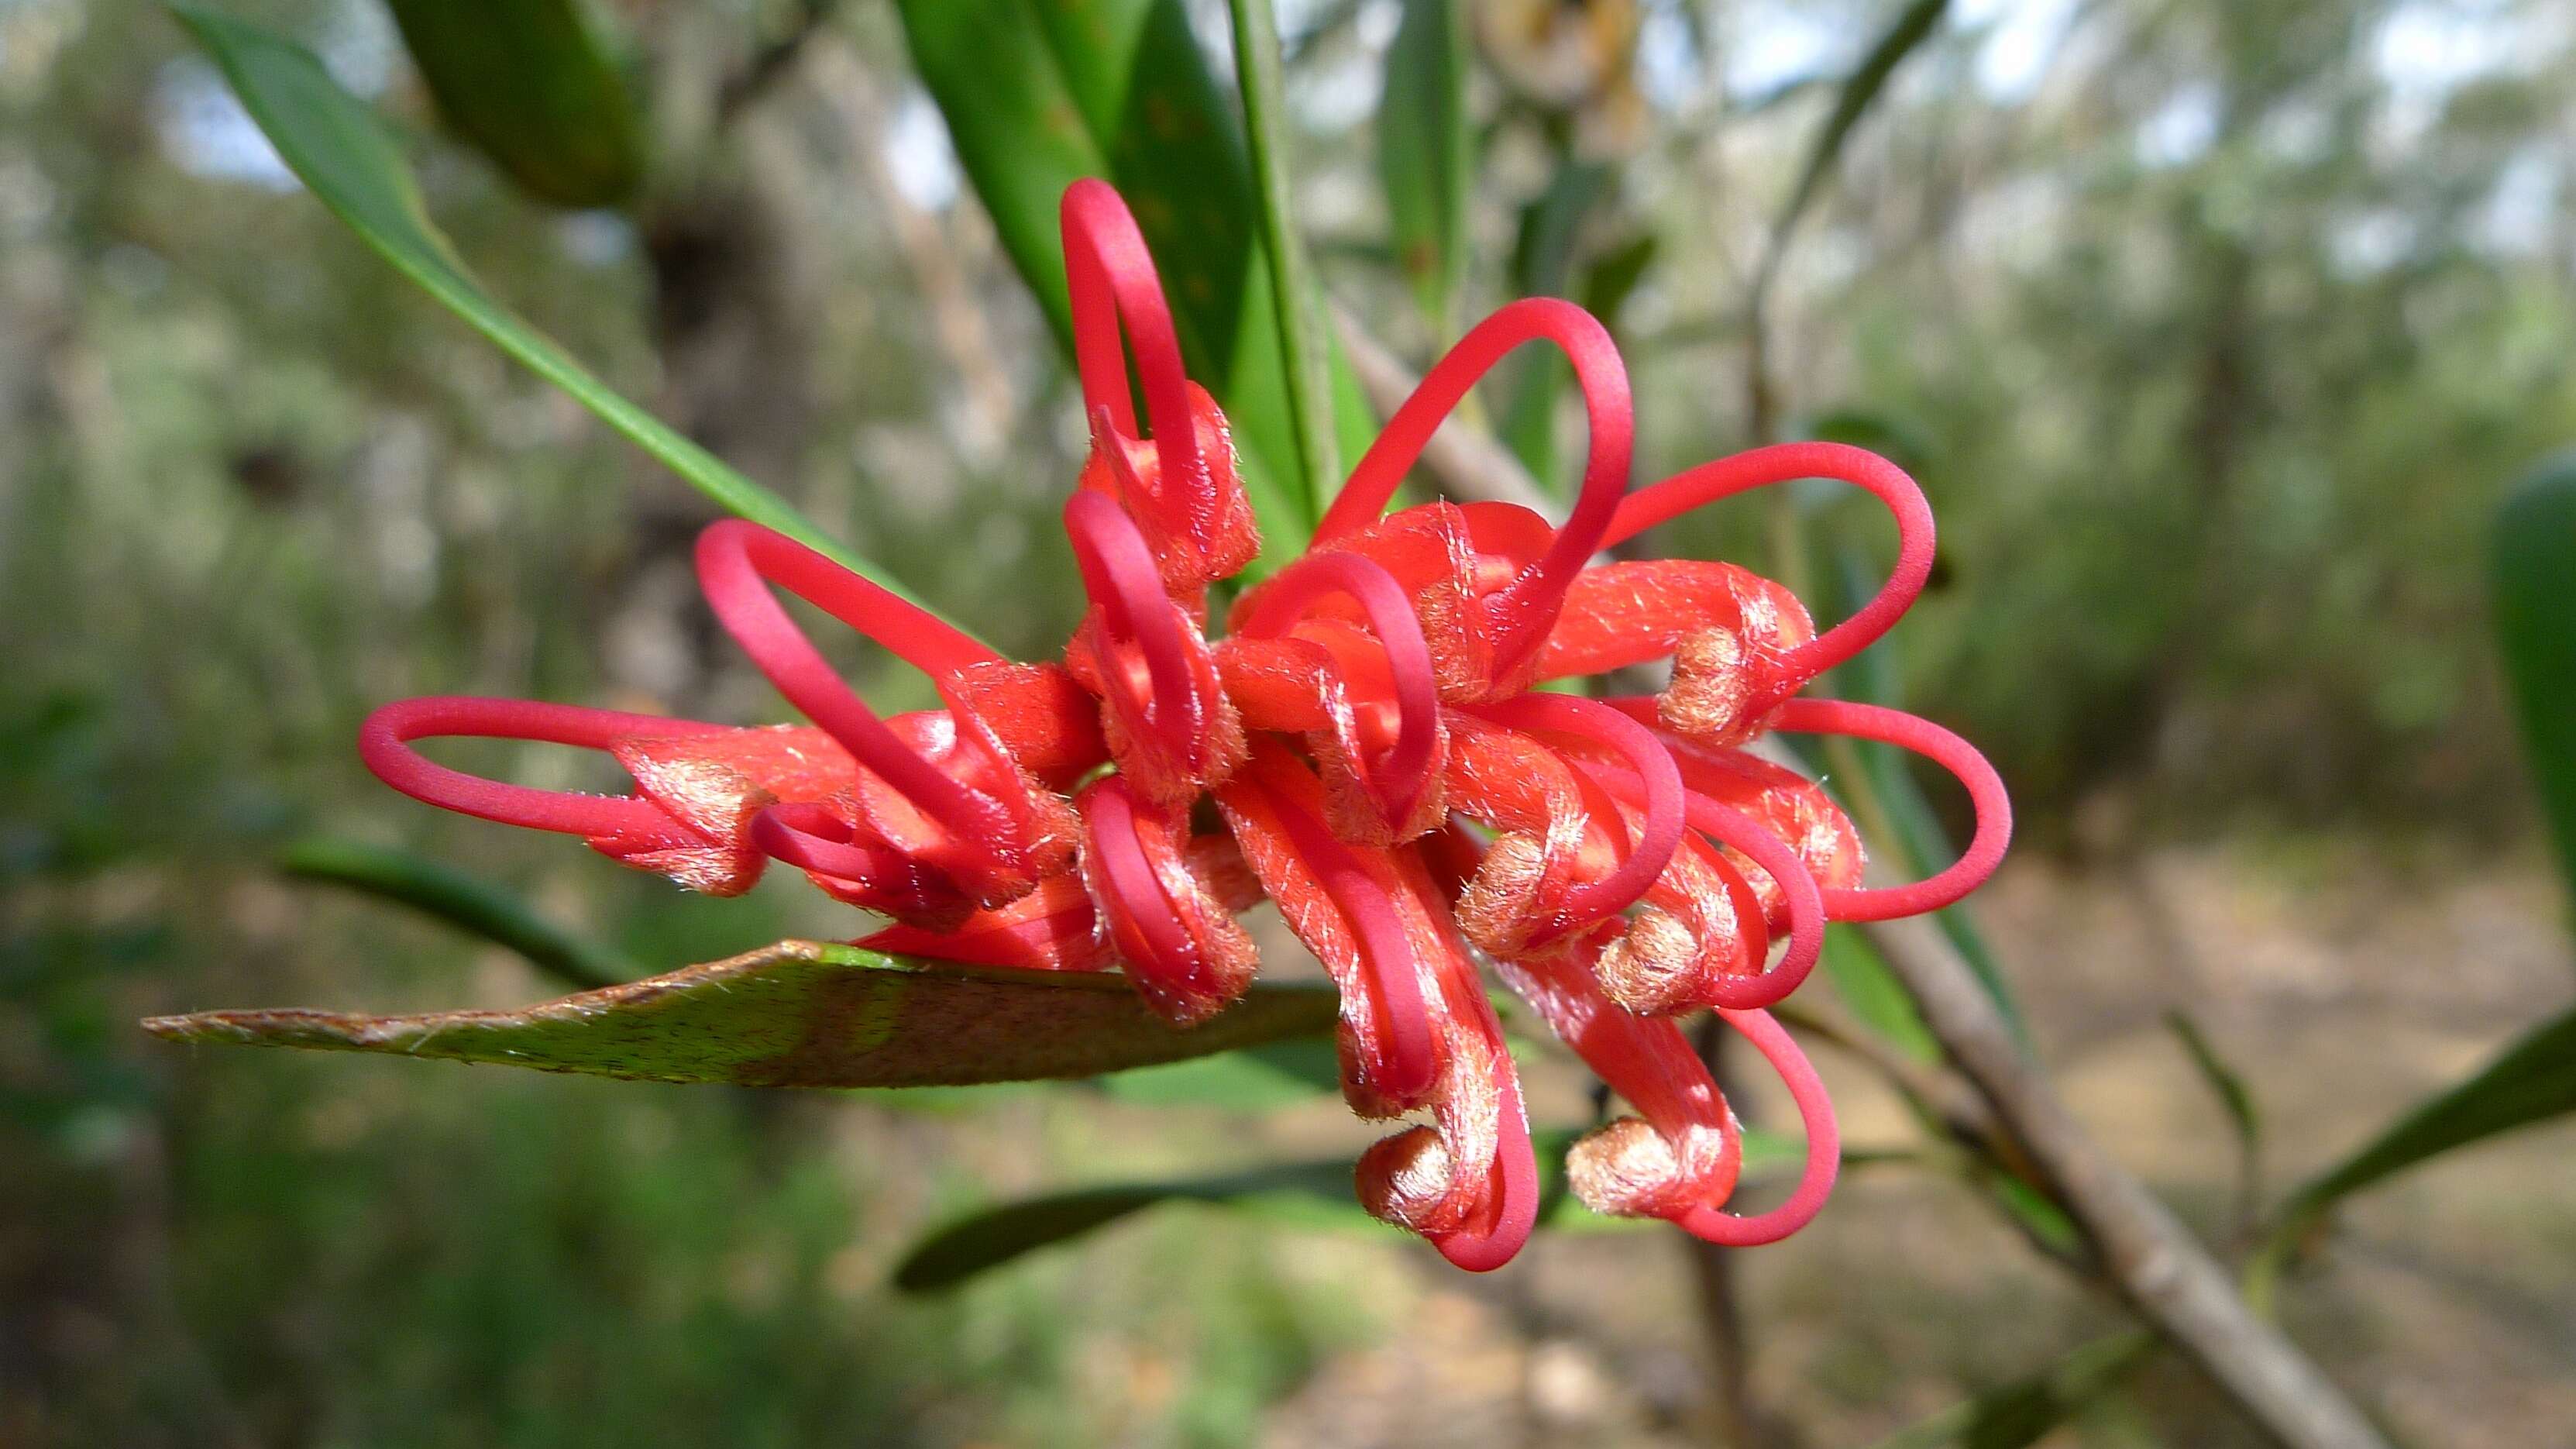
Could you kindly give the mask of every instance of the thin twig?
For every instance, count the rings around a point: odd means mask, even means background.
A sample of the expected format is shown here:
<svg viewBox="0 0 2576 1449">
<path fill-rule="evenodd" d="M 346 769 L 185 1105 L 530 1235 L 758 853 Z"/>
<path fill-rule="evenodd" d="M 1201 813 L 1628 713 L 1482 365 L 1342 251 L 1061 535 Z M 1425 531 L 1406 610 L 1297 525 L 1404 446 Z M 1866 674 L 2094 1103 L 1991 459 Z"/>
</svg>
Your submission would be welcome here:
<svg viewBox="0 0 2576 1449">
<path fill-rule="evenodd" d="M 2172 1213 L 2090 1137 L 2027 1057 L 1966 961 L 1928 917 L 1871 924 L 1866 930 L 1890 968 L 1915 999 L 1928 1028 L 2025 1148 L 2073 1218 L 2097 1246 L 2111 1277 L 2139 1315 L 2202 1367 L 2272 1436 L 2295 1449 L 2382 1449 L 2384 1440 L 2342 1393 L 2278 1328 L 2256 1316 L 2237 1295 L 2227 1274 Z"/>
<path fill-rule="evenodd" d="M 758 49 L 738 71 L 726 78 L 719 88 L 716 113 L 719 125 L 728 124 L 790 72 L 806 44 L 830 21 L 838 0 L 805 0 L 793 29 Z"/>
</svg>

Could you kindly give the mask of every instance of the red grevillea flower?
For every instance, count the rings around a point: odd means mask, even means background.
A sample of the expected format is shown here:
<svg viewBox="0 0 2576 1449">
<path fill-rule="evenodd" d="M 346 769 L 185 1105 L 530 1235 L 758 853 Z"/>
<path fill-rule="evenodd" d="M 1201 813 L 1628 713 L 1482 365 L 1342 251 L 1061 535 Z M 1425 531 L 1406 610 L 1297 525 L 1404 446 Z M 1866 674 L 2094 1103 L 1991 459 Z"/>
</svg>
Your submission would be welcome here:
<svg viewBox="0 0 2576 1449">
<path fill-rule="evenodd" d="M 1062 216 L 1078 362 L 1093 451 L 1064 515 L 1090 605 L 1060 664 L 1004 661 L 938 619 L 777 533 L 737 520 L 708 528 L 696 557 L 715 616 L 811 727 L 739 728 L 518 701 L 433 697 L 378 709 L 360 738 L 369 768 L 406 794 L 487 819 L 579 835 L 600 852 L 716 895 L 745 890 L 773 858 L 892 923 L 861 944 L 922 956 L 1065 971 L 1124 970 L 1153 1009 L 1184 1027 L 1225 1009 L 1251 982 L 1257 951 L 1236 915 L 1266 896 L 1339 986 L 1344 1096 L 1366 1118 L 1424 1117 L 1364 1153 L 1356 1176 L 1364 1204 L 1473 1271 L 1507 1262 L 1530 1233 L 1540 1190 L 1517 1074 L 1476 964 L 1481 956 L 1639 1114 L 1601 1127 L 1571 1150 L 1572 1189 L 1597 1211 L 1663 1218 L 1716 1243 L 1773 1242 L 1808 1222 L 1831 1190 L 1840 1151 L 1832 1108 L 1804 1054 L 1763 1009 L 1795 991 L 1817 961 L 1825 922 L 1911 915 L 1955 902 L 1990 875 L 2007 845 L 2010 807 L 1993 769 L 1959 737 L 1908 714 L 1798 693 L 1883 634 L 1920 593 L 1935 546 L 1929 505 L 1905 473 L 1869 452 L 1824 442 L 1759 448 L 1629 491 L 1633 419 L 1624 367 L 1603 328 L 1571 303 L 1539 298 L 1501 308 L 1440 359 L 1349 477 L 1305 553 L 1239 596 L 1212 642 L 1206 592 L 1259 549 L 1225 418 L 1185 373 L 1154 266 L 1122 201 L 1089 180 L 1067 191 Z M 1900 530 L 1898 563 L 1875 599 L 1824 634 L 1782 586 L 1727 563 L 1688 560 L 1592 564 L 1600 552 L 1705 503 L 1806 476 L 1846 479 L 1887 503 Z M 1529 341 L 1562 348 L 1583 391 L 1591 438 L 1579 497 L 1562 527 L 1514 505 L 1435 503 L 1384 513 L 1435 428 L 1501 356 Z M 1816 784 L 1747 750 L 1765 732 L 1857 735 L 1925 754 L 1965 783 L 1978 823 L 1963 858 L 1926 881 L 1870 889 L 1852 824 Z M 1724 1212 L 1741 1164 L 1741 1130 L 1676 1019 L 1711 1008 L 1784 1078 L 1808 1137 L 1805 1170 L 1787 1202 L 1755 1217 Z M 410 742 L 444 734 L 548 741 L 608 751 L 635 781 L 613 798 L 540 791 L 464 776 L 421 757 Z M 794 624 L 772 590 L 799 595 L 929 675 L 944 707 L 883 719 L 856 697 Z M 1669 659 L 1671 683 L 1654 697 L 1597 699 L 1533 686 Z"/>
</svg>

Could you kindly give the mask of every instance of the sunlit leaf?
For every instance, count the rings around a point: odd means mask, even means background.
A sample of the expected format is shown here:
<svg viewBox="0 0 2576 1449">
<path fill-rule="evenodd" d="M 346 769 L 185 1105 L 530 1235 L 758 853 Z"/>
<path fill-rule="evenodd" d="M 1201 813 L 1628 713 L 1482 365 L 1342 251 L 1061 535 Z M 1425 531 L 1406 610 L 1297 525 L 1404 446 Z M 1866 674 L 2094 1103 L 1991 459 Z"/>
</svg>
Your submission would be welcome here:
<svg viewBox="0 0 2576 1449">
<path fill-rule="evenodd" d="M 2543 463 L 2516 488 L 2497 515 L 2492 554 L 2497 634 L 2518 712 L 2526 752 L 2569 884 L 2571 904 L 2576 904 L 2576 586 L 2576 451 Z"/>
<path fill-rule="evenodd" d="M 337 885 L 402 905 L 521 955 L 534 966 L 577 988 L 592 988 L 623 983 L 647 974 L 645 968 L 615 949 L 547 919 L 516 894 L 439 862 L 407 851 L 344 840 L 313 838 L 294 843 L 279 858 L 280 869 L 290 876 Z"/>
<path fill-rule="evenodd" d="M 1366 1212 L 1355 1198 L 1352 1160 L 1334 1159 L 1194 1178 L 1067 1189 L 978 1210 L 938 1228 L 907 1253 L 894 1279 L 907 1292 L 946 1288 L 1034 1251 L 1069 1241 L 1146 1209 L 1174 1202 L 1214 1205 L 1298 1227 L 1390 1233 L 1395 1231 Z M 1585 1208 L 1566 1188 L 1563 1157 L 1581 1131 L 1559 1130 L 1532 1134 L 1543 1185 L 1538 1225 L 1551 1231 L 1623 1232 L 1659 1228 L 1658 1220 L 1604 1217 Z M 1743 1178 L 1747 1183 L 1797 1168 L 1804 1149 L 1792 1140 L 1749 1130 L 1744 1135 Z"/>
<path fill-rule="evenodd" d="M 581 0 L 388 0 L 407 49 L 448 124 L 533 196 L 560 206 L 583 208 L 616 205 L 636 190 L 644 171 L 644 137 L 622 80 L 589 24 Z"/>
<path fill-rule="evenodd" d="M 1378 171 L 1388 205 L 1397 259 L 1423 311 L 1443 335 L 1449 330 L 1466 258 L 1474 141 L 1467 107 L 1468 27 L 1461 0 L 1405 0 L 1402 18 L 1384 57 L 1383 99 L 1378 112 Z"/>
<path fill-rule="evenodd" d="M 1118 187 L 1134 211 L 1166 284 L 1188 366 L 1224 406 L 1245 452 L 1246 479 L 1273 563 L 1299 551 L 1315 520 L 1313 505 L 1292 487 L 1298 458 L 1278 335 L 1278 315 L 1257 237 L 1255 194 L 1241 127 L 1193 34 L 1181 0 L 983 0 L 898 0 L 916 70 L 943 113 L 961 163 L 1022 277 L 1068 343 L 1070 322 L 1059 235 L 1058 203 L 1065 186 L 1084 176 L 1102 176 Z M 1357 457 L 1371 437 L 1356 385 L 1338 359 L 1332 362 L 1335 422 L 1342 456 Z"/>
<path fill-rule="evenodd" d="M 2154 1351 L 2156 1340 L 2152 1333 L 2134 1329 L 2099 1339 L 2075 1349 L 2037 1376 L 1993 1389 L 1940 1412 L 1879 1442 L 1877 1449 L 1934 1449 L 1955 1444 L 1968 1449 L 2021 1449 L 2035 1443 L 2112 1390 Z"/>
<path fill-rule="evenodd" d="M 306 49 L 267 31 L 211 10 L 179 5 L 174 11 L 216 63 L 248 113 L 311 193 L 384 259 L 510 355 L 563 390 L 724 509 L 787 534 L 909 597 L 901 584 L 826 536 L 790 505 L 612 390 L 561 348 L 488 293 L 430 219 L 395 135 L 371 109 L 339 87 Z"/>
<path fill-rule="evenodd" d="M 301 1009 L 220 1011 L 147 1020 L 146 1030 L 177 1041 L 309 1048 L 491 1063 L 640 1080 L 837 1088 L 922 1086 L 1087 1077 L 1331 1030 L 1338 1002 L 1330 990 L 1257 986 L 1229 1010 L 1193 1030 L 1175 1030 L 1150 1011 L 1123 977 L 966 966 L 890 957 L 855 947 L 788 941 L 746 955 L 518 1010 L 379 1016 Z"/>
<path fill-rule="evenodd" d="M 1278 334 L 1300 484 L 1308 510 L 1317 517 L 1327 509 L 1342 480 L 1334 427 L 1335 408 L 1329 377 L 1330 347 L 1317 288 L 1308 269 L 1305 247 L 1296 224 L 1296 205 L 1288 152 L 1290 125 L 1278 23 L 1270 0 L 1230 0 L 1238 86 L 1244 113 L 1259 216 L 1261 246 L 1273 298 L 1289 299 Z"/>
</svg>

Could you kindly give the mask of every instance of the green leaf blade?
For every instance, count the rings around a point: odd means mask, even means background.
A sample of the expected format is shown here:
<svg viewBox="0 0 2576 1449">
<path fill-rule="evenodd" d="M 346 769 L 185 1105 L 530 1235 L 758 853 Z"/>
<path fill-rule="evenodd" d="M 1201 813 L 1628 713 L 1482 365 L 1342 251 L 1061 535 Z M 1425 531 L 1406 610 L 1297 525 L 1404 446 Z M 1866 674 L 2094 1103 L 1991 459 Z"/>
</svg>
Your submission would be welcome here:
<svg viewBox="0 0 2576 1449">
<path fill-rule="evenodd" d="M 2514 490 L 2496 516 L 2491 555 L 2496 630 L 2528 759 L 2567 882 L 2571 906 L 2576 906 L 2576 586 L 2576 451 L 2542 463 Z"/>
<path fill-rule="evenodd" d="M 578 0 L 388 0 L 403 40 L 448 125 L 496 164 L 525 192 L 559 207 L 586 208 L 617 205 L 635 193 L 646 167 L 643 133 L 622 79 L 594 33 Z"/>
<path fill-rule="evenodd" d="M 897 958 L 855 947 L 788 941 L 746 955 L 512 1011 L 463 1011 L 387 1016 L 296 1009 L 221 1011 L 146 1020 L 145 1029 L 170 1040 L 393 1054 L 659 1082 L 836 1088 L 938 1086 L 1087 1077 L 1329 1031 L 1337 1017 L 1338 1001 L 1330 990 L 1258 986 L 1225 1014 L 1185 1032 L 1154 1015 L 1121 976 L 965 966 Z"/>
<path fill-rule="evenodd" d="M 1468 235 L 1468 205 L 1474 165 L 1474 139 L 1466 101 L 1468 27 L 1460 0 L 1408 0 L 1384 59 L 1383 100 L 1378 113 L 1378 168 L 1392 226 L 1395 254 L 1425 316 L 1444 337 L 1453 325 L 1458 286 L 1464 274 Z"/>
<path fill-rule="evenodd" d="M 964 6 L 945 0 L 897 0 L 916 71 L 944 116 L 961 163 L 1018 270 L 1068 347 L 1071 321 L 1063 277 L 1057 205 L 1065 187 L 1084 176 L 1105 177 L 1127 198 L 1163 278 L 1188 369 L 1223 405 L 1241 446 L 1244 480 L 1264 536 L 1260 574 L 1301 552 L 1320 510 L 1296 481 L 1304 468 L 1281 333 L 1282 319 L 1258 225 L 1258 196 L 1243 130 L 1209 68 L 1179 0 L 1002 0 Z M 1351 447 L 1344 400 L 1360 396 L 1344 362 L 1329 356 L 1332 419 L 1344 453 Z"/>
<path fill-rule="evenodd" d="M 431 220 L 395 136 L 374 111 L 339 87 L 309 51 L 275 34 L 212 10 L 181 4 L 173 11 L 218 66 L 245 109 L 307 189 L 371 249 L 509 355 L 561 389 L 725 510 L 788 535 L 917 603 L 902 583 L 830 538 L 788 503 L 612 390 L 563 349 L 488 293 Z"/>
<path fill-rule="evenodd" d="M 516 894 L 434 860 L 405 851 L 345 840 L 313 838 L 291 844 L 279 857 L 279 868 L 290 877 L 330 884 L 403 905 L 518 954 L 538 968 L 579 989 L 621 984 L 647 974 L 643 967 L 615 949 L 570 930 L 542 915 Z"/>
</svg>

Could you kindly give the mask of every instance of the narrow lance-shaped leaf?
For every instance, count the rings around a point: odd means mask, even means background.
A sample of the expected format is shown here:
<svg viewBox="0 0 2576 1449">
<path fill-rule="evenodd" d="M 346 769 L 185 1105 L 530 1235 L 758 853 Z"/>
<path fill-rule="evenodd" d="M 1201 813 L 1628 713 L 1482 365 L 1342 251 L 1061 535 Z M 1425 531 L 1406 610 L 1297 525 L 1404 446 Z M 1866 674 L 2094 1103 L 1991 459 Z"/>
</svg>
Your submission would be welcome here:
<svg viewBox="0 0 2576 1449">
<path fill-rule="evenodd" d="M 1755 286 L 1757 296 L 1766 291 L 1786 250 L 1788 240 L 1834 170 L 1854 128 L 1879 97 L 1899 65 L 1934 32 L 1948 7 L 1948 0 L 1911 0 L 1838 90 L 1835 103 L 1809 149 L 1794 187 L 1775 219 Z"/>
<path fill-rule="evenodd" d="M 625 85 L 589 23 L 582 0 L 388 0 L 407 49 L 448 124 L 534 197 L 560 206 L 580 208 L 615 205 L 630 196 L 644 175 L 644 140 Z"/>
<path fill-rule="evenodd" d="M 2457 1148 L 2576 1111 L 2576 1009 L 2569 1010 L 2521 1037 L 2476 1074 L 2422 1101 L 2357 1150 L 2300 1186 L 2283 1204 L 2251 1274 L 2253 1298 L 2265 1303 L 2281 1261 L 2339 1200 Z"/>
<path fill-rule="evenodd" d="M 1382 99 L 1378 113 L 1378 168 L 1391 219 L 1395 254 L 1424 314 L 1444 338 L 1454 325 L 1457 290 L 1464 272 L 1468 238 L 1468 209 L 1474 165 L 1474 137 L 1467 109 L 1468 28 L 1460 0 L 1405 0 L 1402 17 L 1384 59 Z"/>
<path fill-rule="evenodd" d="M 494 298 L 473 275 L 431 220 L 395 136 L 377 114 L 337 85 L 308 50 L 267 31 L 207 9 L 180 5 L 174 10 L 219 67 L 246 110 L 311 193 L 384 259 L 511 356 L 568 393 L 616 430 L 728 511 L 789 535 L 909 598 L 900 583 L 821 532 L 792 506 L 612 390 L 555 343 Z"/>
<path fill-rule="evenodd" d="M 1215 1205 L 1303 1227 L 1393 1232 L 1357 1204 L 1351 1160 L 1335 1159 L 1195 1178 L 1071 1188 L 977 1210 L 934 1230 L 907 1254 L 894 1275 L 897 1287 L 914 1292 L 944 1289 L 1041 1249 L 1065 1243 L 1147 1209 L 1175 1202 Z M 1582 1133 L 1558 1129 L 1532 1135 L 1543 1178 L 1539 1225 L 1554 1230 L 1601 1232 L 1661 1227 L 1659 1220 L 1603 1217 L 1584 1208 L 1567 1189 L 1563 1167 L 1565 1152 Z M 1743 1173 L 1748 1181 L 1796 1168 L 1804 1150 L 1792 1140 L 1749 1130 L 1744 1137 Z"/>
<path fill-rule="evenodd" d="M 1285 299 L 1278 331 L 1285 388 L 1304 499 L 1310 512 L 1319 518 L 1341 483 L 1325 337 L 1318 294 L 1307 272 L 1305 250 L 1295 225 L 1283 70 L 1277 22 L 1269 0 L 1231 0 L 1238 78 L 1259 205 L 1262 245 L 1273 299 Z"/>
<path fill-rule="evenodd" d="M 1058 201 L 1066 185 L 1084 176 L 1106 177 L 1129 201 L 1164 278 L 1188 366 L 1224 406 L 1243 446 L 1247 486 L 1264 532 L 1265 558 L 1275 564 L 1301 550 L 1316 518 L 1309 501 L 1288 485 L 1299 467 L 1274 299 L 1256 228 L 1256 202 L 1243 135 L 1177 0 L 983 0 L 898 0 L 916 71 L 943 113 L 963 167 L 1020 273 L 1065 341 L 1070 325 L 1058 229 Z M 1355 458 L 1371 439 L 1356 384 L 1337 356 L 1329 362 L 1340 455 Z"/>
<path fill-rule="evenodd" d="M 1879 1442 L 1875 1449 L 1933 1449 L 1954 1444 L 1973 1449 L 2021 1449 L 2038 1441 L 2114 1389 L 2155 1350 L 2157 1338 L 2143 1330 L 2129 1330 L 2087 1343 L 2035 1376 L 1993 1389 L 1938 1413 Z"/>
<path fill-rule="evenodd" d="M 923 962 L 845 946 L 788 941 L 746 955 L 518 1010 L 379 1016 L 301 1009 L 221 1011 L 148 1019 L 146 1029 L 169 1040 L 380 1053 L 664 1082 L 836 1088 L 930 1086 L 1087 1077 L 1332 1030 L 1338 1001 L 1330 990 L 1257 986 L 1228 1011 L 1192 1030 L 1175 1030 L 1150 1010 L 1123 977 Z"/>
<path fill-rule="evenodd" d="M 2576 908 L 2576 585 L 2576 490 L 2576 451 L 2544 462 L 2517 487 L 2497 514 L 2492 554 L 2497 635 L 2518 713 L 2524 746 L 2569 887 L 2571 908 Z"/>
<path fill-rule="evenodd" d="M 2237 1142 L 2240 1226 L 2250 1226 L 2253 1206 L 2260 1199 L 2260 1118 L 2252 1092 L 2242 1077 L 2222 1058 L 2190 1015 L 2177 1008 L 2165 1012 L 2165 1022 L 2227 1115 Z"/>
<path fill-rule="evenodd" d="M 519 954 L 536 967 L 579 989 L 625 983 L 647 974 L 645 968 L 618 951 L 549 920 L 514 893 L 439 862 L 407 851 L 344 840 L 314 838 L 297 842 L 279 856 L 279 867 L 289 876 L 336 885 L 400 904 Z"/>
</svg>

